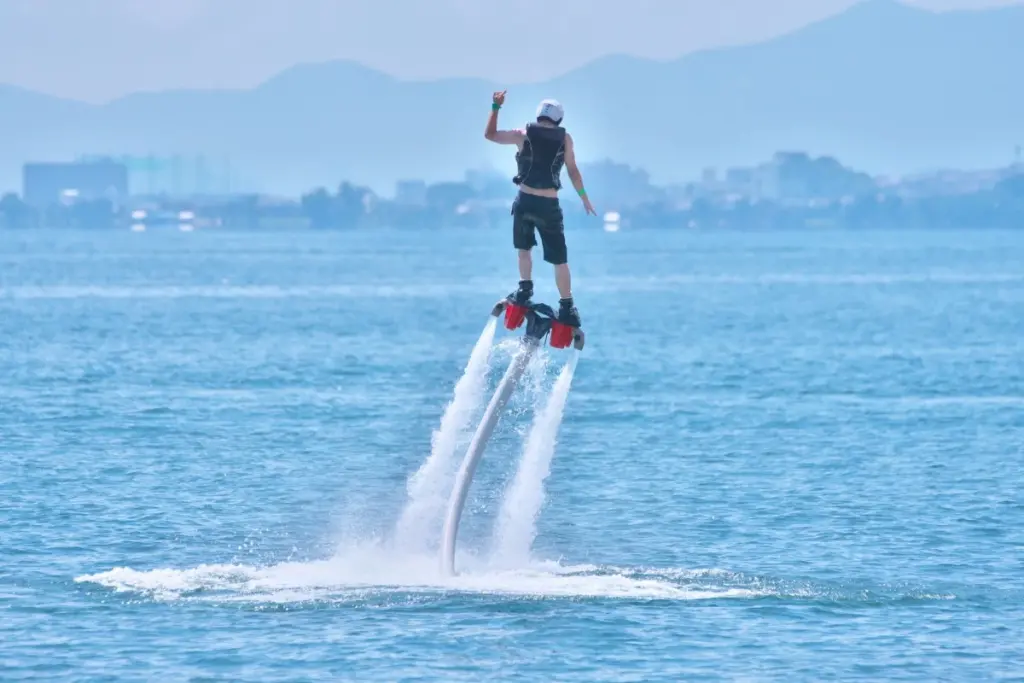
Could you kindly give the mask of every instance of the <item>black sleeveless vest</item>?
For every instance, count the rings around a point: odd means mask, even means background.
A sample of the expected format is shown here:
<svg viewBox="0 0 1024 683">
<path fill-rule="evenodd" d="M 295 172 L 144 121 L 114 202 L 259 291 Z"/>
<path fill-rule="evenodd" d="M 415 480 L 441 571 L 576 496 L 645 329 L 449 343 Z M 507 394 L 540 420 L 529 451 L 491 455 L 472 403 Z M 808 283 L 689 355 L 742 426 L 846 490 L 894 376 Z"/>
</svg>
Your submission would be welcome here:
<svg viewBox="0 0 1024 683">
<path fill-rule="evenodd" d="M 526 128 L 526 136 L 521 149 L 517 154 L 518 173 L 512 181 L 517 185 L 523 184 L 535 189 L 561 189 L 560 176 L 564 160 L 566 130 L 561 127 L 548 127 L 530 123 Z"/>
</svg>

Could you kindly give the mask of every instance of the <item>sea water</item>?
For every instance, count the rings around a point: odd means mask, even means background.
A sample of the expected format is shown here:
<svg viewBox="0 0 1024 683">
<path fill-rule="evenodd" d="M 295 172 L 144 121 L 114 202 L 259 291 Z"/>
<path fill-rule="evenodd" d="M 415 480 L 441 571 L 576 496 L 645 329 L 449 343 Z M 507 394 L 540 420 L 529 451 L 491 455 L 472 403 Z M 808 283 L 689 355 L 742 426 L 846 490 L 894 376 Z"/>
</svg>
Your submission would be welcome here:
<svg viewBox="0 0 1024 683">
<path fill-rule="evenodd" d="M 516 286 L 515 256 L 503 233 L 483 230 L 256 233 L 7 232 L 0 234 L 0 680 L 473 681 L 880 680 L 983 680 L 1024 675 L 1024 232 L 704 232 L 627 229 L 608 234 L 598 227 L 568 231 L 574 290 L 587 334 L 541 483 L 511 514 L 530 514 L 529 548 L 497 561 L 495 534 L 532 427 L 569 352 L 548 349 L 547 374 L 514 399 L 480 465 L 460 528 L 458 577 L 442 577 L 433 549 L 396 547 L 394 531 L 493 303 Z M 509 360 L 509 332 L 498 329 L 486 397 Z M 537 299 L 556 302 L 550 269 L 537 255 Z"/>
</svg>

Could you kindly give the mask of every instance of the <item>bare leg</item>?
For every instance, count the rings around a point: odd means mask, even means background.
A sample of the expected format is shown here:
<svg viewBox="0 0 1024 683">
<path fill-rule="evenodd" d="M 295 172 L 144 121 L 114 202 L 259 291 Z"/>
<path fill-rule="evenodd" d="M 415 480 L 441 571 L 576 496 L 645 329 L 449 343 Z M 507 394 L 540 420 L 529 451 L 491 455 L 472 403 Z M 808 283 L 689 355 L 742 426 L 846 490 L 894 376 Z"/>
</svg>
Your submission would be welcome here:
<svg viewBox="0 0 1024 683">
<path fill-rule="evenodd" d="M 523 250 L 518 250 L 518 262 L 520 278 L 522 280 L 532 280 L 532 256 L 530 250 Z"/>
<path fill-rule="evenodd" d="M 555 265 L 555 277 L 556 283 L 561 299 L 572 299 L 570 270 L 568 264 Z"/>
</svg>

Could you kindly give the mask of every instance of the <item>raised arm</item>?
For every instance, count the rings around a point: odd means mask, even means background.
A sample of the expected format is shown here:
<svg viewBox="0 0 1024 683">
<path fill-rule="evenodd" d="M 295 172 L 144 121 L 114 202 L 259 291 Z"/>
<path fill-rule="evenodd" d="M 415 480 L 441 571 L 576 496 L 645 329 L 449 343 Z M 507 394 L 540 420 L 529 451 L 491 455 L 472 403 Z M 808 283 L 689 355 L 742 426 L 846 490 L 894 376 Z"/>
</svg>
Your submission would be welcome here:
<svg viewBox="0 0 1024 683">
<path fill-rule="evenodd" d="M 570 134 L 566 133 L 565 138 L 565 148 L 564 159 L 566 170 L 573 185 L 580 197 L 588 214 L 597 215 L 587 195 L 584 185 L 581 173 L 577 165 L 575 157 L 574 143 Z"/>
<path fill-rule="evenodd" d="M 486 127 L 484 137 L 488 140 L 500 144 L 514 144 L 518 145 L 522 143 L 525 137 L 525 130 L 498 130 L 497 125 L 498 112 L 504 102 L 506 91 L 493 93 L 492 110 Z"/>
</svg>

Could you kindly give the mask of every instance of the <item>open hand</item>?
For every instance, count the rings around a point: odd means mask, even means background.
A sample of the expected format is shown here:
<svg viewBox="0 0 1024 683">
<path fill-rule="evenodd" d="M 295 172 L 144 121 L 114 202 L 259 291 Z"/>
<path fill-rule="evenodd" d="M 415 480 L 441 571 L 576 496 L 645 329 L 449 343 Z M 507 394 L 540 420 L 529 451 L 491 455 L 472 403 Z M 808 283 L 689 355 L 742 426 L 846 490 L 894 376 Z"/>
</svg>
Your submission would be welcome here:
<svg viewBox="0 0 1024 683">
<path fill-rule="evenodd" d="M 501 107 L 504 103 L 507 90 L 503 91 L 495 92 L 492 97 L 493 103 Z"/>
<path fill-rule="evenodd" d="M 586 213 L 589 215 L 593 215 L 596 216 L 597 214 L 588 197 L 583 197 L 582 199 Z"/>
</svg>

